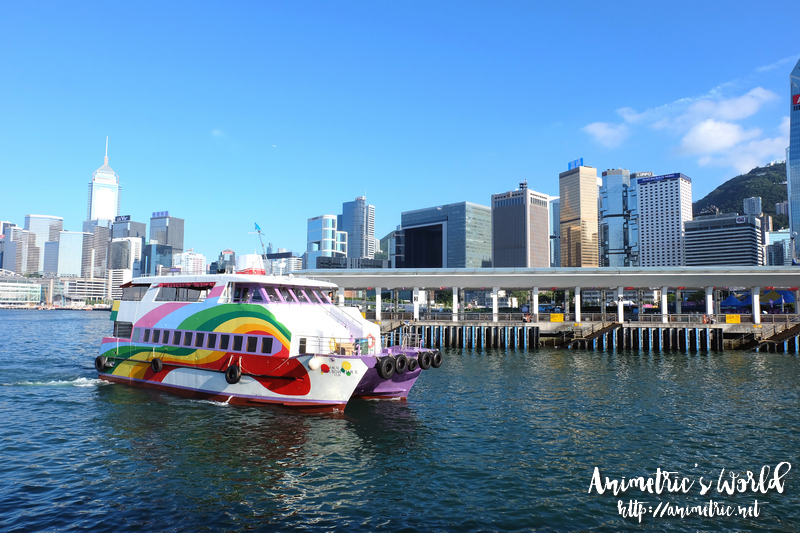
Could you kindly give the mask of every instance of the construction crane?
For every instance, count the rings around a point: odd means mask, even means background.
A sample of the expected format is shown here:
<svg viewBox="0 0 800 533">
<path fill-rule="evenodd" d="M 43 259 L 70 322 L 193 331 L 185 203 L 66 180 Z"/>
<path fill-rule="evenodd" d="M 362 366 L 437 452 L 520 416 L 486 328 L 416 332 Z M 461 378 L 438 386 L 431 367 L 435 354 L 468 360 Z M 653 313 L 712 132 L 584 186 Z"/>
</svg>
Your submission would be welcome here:
<svg viewBox="0 0 800 533">
<path fill-rule="evenodd" d="M 267 256 L 265 248 L 262 237 L 262 231 L 258 224 L 254 222 L 255 226 L 255 231 L 253 232 L 247 232 L 250 234 L 258 233 L 260 243 L 262 247 L 262 253 L 263 253 L 262 257 L 265 261 Z"/>
</svg>

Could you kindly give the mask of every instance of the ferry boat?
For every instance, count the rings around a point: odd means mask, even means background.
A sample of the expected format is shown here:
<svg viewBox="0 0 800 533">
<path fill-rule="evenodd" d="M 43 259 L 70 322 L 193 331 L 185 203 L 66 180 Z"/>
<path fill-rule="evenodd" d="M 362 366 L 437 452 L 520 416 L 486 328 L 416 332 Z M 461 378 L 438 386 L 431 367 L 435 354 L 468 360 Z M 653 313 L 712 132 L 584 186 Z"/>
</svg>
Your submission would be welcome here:
<svg viewBox="0 0 800 533">
<path fill-rule="evenodd" d="M 406 335 L 400 345 L 381 349 L 379 326 L 365 319 L 357 309 L 334 305 L 335 284 L 298 277 L 236 273 L 230 274 L 139 277 L 122 286 L 122 299 L 112 305 L 113 336 L 103 338 L 95 366 L 102 380 L 164 390 L 191 397 L 244 405 L 272 404 L 311 410 L 343 410 L 351 397 L 405 399 L 422 371 L 442 365 L 441 351 L 423 349 L 419 340 Z"/>
</svg>

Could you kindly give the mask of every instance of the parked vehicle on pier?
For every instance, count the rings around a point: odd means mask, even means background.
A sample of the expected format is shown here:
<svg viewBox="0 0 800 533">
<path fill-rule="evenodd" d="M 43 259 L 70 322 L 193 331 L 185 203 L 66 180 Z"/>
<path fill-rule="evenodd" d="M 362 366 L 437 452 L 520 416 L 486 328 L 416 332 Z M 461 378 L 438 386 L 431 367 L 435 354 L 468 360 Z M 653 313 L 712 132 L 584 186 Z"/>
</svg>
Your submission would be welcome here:
<svg viewBox="0 0 800 533">
<path fill-rule="evenodd" d="M 114 323 L 113 336 L 103 338 L 95 366 L 102 380 L 164 390 L 187 396 L 243 405 L 271 404 L 313 410 L 342 410 L 351 397 L 384 398 L 405 398 L 424 369 L 442 365 L 441 352 L 424 349 L 407 338 L 400 346 L 381 349 L 379 326 L 364 319 L 357 309 L 332 305 L 332 295 L 337 287 L 330 283 L 290 276 L 236 274 L 183 276 L 163 276 L 136 278 L 122 286 L 122 300 L 114 302 L 111 319 Z"/>
</svg>

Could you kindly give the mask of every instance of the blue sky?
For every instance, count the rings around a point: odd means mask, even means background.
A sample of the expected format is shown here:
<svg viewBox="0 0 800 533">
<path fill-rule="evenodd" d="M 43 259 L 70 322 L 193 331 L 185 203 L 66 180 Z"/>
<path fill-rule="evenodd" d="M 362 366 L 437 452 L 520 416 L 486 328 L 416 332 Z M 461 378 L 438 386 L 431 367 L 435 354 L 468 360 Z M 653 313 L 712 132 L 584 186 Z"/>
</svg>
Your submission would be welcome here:
<svg viewBox="0 0 800 533">
<path fill-rule="evenodd" d="M 558 173 L 579 156 L 600 170 L 618 167 L 660 173 L 682 172 L 692 178 L 695 201 L 726 180 L 757 165 L 783 158 L 788 141 L 788 75 L 800 56 L 800 29 L 786 2 L 414 2 L 0 2 L 0 16 L 0 218 L 22 225 L 28 213 L 64 216 L 66 230 L 80 230 L 86 211 L 88 181 L 103 161 L 105 138 L 109 136 L 109 165 L 121 176 L 123 213 L 148 224 L 151 212 L 165 210 L 186 220 L 186 244 L 213 260 L 224 247 L 251 254 L 260 245 L 251 232 L 256 221 L 276 246 L 304 252 L 307 218 L 340 212 L 341 204 L 363 194 L 376 208 L 376 236 L 381 237 L 400 223 L 400 212 L 466 200 L 488 206 L 491 194 L 514 189 L 522 179 L 539 192 L 558 195 Z"/>
</svg>

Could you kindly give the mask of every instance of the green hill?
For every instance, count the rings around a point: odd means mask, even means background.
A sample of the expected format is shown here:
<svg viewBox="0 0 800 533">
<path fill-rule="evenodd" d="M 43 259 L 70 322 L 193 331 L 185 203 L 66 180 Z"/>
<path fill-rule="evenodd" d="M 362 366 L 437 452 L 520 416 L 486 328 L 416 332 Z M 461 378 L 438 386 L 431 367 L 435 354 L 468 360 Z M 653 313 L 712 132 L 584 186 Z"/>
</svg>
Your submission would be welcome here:
<svg viewBox="0 0 800 533">
<path fill-rule="evenodd" d="M 788 215 L 775 215 L 775 204 L 787 200 L 786 173 L 785 162 L 756 168 L 745 174 L 737 176 L 729 180 L 698 201 L 693 203 L 693 211 L 695 216 L 709 207 L 714 206 L 722 212 L 728 213 L 732 212 L 743 213 L 743 199 L 751 197 L 762 197 L 762 209 L 764 213 L 773 216 L 773 224 L 775 228 L 788 227 Z"/>
</svg>

